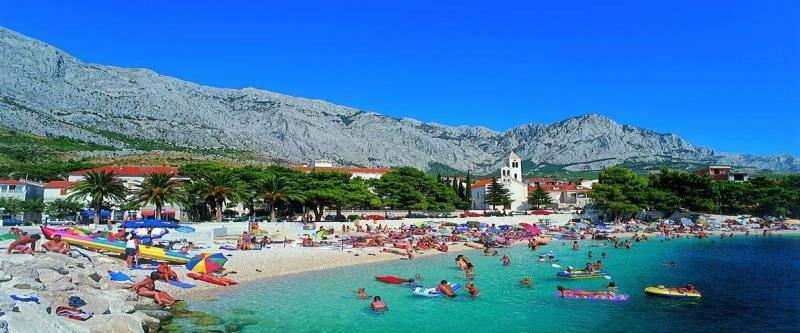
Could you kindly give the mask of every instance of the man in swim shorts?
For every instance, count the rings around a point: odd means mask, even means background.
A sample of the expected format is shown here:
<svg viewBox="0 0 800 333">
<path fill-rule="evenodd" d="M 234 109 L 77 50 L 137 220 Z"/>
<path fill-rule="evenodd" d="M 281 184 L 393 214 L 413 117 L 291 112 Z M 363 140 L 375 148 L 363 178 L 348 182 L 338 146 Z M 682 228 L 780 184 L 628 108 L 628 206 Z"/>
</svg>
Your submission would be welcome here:
<svg viewBox="0 0 800 333">
<path fill-rule="evenodd" d="M 17 251 L 22 254 L 29 254 L 34 255 L 35 247 L 36 243 L 42 236 L 35 234 L 33 235 L 23 235 L 9 245 L 7 252 L 7 254 L 11 254 L 12 250 Z M 26 246 L 30 243 L 30 247 Z"/>
<path fill-rule="evenodd" d="M 437 291 L 441 292 L 447 296 L 452 298 L 456 296 L 449 284 L 447 280 L 441 280 L 439 285 L 436 288 Z"/>
<path fill-rule="evenodd" d="M 71 250 L 70 245 L 64 241 L 62 239 L 61 235 L 55 234 L 50 241 L 43 244 L 43 248 L 49 251 L 64 254 L 69 254 Z"/>
</svg>

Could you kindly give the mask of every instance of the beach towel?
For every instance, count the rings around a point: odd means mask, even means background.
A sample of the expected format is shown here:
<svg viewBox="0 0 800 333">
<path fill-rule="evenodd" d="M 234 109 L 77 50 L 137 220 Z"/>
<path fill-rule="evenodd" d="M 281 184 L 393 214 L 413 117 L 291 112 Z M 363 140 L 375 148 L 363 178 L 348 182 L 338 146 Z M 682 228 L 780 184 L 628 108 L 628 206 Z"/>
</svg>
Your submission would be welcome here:
<svg viewBox="0 0 800 333">
<path fill-rule="evenodd" d="M 168 283 L 171 285 L 182 288 L 191 288 L 195 287 L 195 285 L 183 282 L 176 281 L 174 280 L 170 280 Z"/>
<path fill-rule="evenodd" d="M 219 249 L 226 250 L 238 250 L 238 248 L 236 246 L 232 245 L 222 245 L 224 246 L 220 246 Z"/>
<path fill-rule="evenodd" d="M 134 281 L 128 275 L 122 272 L 109 270 L 108 273 L 112 281 Z"/>
<path fill-rule="evenodd" d="M 59 306 L 56 310 L 56 315 L 63 316 L 68 318 L 73 319 L 84 321 L 92 317 L 93 313 L 81 310 L 73 307 L 63 306 Z"/>
<path fill-rule="evenodd" d="M 7 233 L 6 234 L 0 235 L 0 241 L 5 240 L 15 240 L 19 239 L 20 235 L 17 234 Z"/>
<path fill-rule="evenodd" d="M 40 302 L 39 301 L 38 297 L 29 295 L 10 295 L 10 297 L 14 300 L 24 302 L 34 302 L 38 304 Z"/>
</svg>

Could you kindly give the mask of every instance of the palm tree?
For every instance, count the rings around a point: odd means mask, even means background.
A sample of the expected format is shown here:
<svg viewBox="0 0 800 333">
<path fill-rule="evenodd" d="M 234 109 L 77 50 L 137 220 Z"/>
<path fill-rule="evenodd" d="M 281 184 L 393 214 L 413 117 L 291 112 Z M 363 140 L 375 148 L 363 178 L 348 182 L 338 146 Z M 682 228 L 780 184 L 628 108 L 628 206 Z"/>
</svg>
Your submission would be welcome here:
<svg viewBox="0 0 800 333">
<path fill-rule="evenodd" d="M 167 203 L 174 203 L 177 199 L 178 192 L 182 182 L 173 178 L 173 174 L 165 173 L 153 173 L 145 176 L 144 180 L 139 186 L 136 200 L 144 204 L 151 203 L 156 207 L 155 216 L 157 220 L 161 220 L 161 213 L 163 206 Z"/>
<path fill-rule="evenodd" d="M 304 199 L 302 195 L 296 191 L 294 184 L 289 181 L 286 177 L 270 174 L 260 181 L 260 191 L 266 203 L 270 204 L 269 205 L 270 219 L 271 223 L 276 221 L 276 206 L 278 203 L 292 201 L 300 201 Z"/>
<path fill-rule="evenodd" d="M 84 175 L 84 179 L 73 187 L 73 193 L 68 197 L 71 199 L 83 200 L 88 198 L 90 207 L 94 208 L 94 218 L 95 230 L 99 225 L 100 216 L 103 203 L 106 199 L 113 201 L 121 202 L 125 200 L 127 192 L 122 182 L 116 176 L 113 171 L 89 171 Z"/>
<path fill-rule="evenodd" d="M 215 213 L 217 222 L 221 222 L 223 215 L 223 209 L 226 201 L 233 201 L 238 198 L 239 190 L 239 182 L 235 175 L 231 173 L 218 171 L 207 175 L 200 179 L 197 183 L 197 189 L 201 196 L 206 200 L 212 201 L 215 207 Z"/>
</svg>

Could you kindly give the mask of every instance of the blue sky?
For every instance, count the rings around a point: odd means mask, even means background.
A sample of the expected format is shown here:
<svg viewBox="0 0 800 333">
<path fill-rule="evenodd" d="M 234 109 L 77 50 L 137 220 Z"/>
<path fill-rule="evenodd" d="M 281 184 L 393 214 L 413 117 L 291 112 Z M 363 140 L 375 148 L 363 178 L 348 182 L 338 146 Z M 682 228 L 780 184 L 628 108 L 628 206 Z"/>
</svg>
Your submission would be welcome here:
<svg viewBox="0 0 800 333">
<path fill-rule="evenodd" d="M 4 1 L 0 25 L 55 45 L 85 61 L 110 65 L 153 68 L 156 72 L 208 85 L 234 88 L 253 87 L 299 96 L 315 98 L 390 115 L 452 125 L 479 125 L 502 131 L 522 123 L 549 123 L 585 113 L 601 113 L 622 123 L 678 134 L 693 143 L 720 150 L 761 154 L 800 153 L 800 141 L 797 134 L 800 104 L 800 1 L 488 1 L 301 1 L 80 1 Z"/>
</svg>

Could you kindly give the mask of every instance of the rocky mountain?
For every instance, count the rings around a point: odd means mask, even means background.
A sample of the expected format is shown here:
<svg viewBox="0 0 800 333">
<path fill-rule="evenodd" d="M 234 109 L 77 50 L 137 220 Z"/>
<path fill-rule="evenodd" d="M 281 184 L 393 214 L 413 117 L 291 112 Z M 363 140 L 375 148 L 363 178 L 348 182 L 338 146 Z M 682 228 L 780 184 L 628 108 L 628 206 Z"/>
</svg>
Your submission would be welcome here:
<svg viewBox="0 0 800 333">
<path fill-rule="evenodd" d="M 697 164 L 718 163 L 781 171 L 800 171 L 800 161 L 794 156 L 763 157 L 741 154 L 722 153 L 693 145 L 678 137 L 620 124 L 600 115 L 591 114 L 548 125 L 521 125 L 503 133 L 480 127 L 453 127 L 407 119 L 398 119 L 318 100 L 294 97 L 257 89 L 223 89 L 204 86 L 157 74 L 151 70 L 87 64 L 54 47 L 0 27 L 0 122 L 3 126 L 42 135 L 68 137 L 124 149 L 137 148 L 137 143 L 146 142 L 155 149 L 195 149 L 251 152 L 264 158 L 292 162 L 303 162 L 315 159 L 331 159 L 343 165 L 370 166 L 414 166 L 425 169 L 435 165 L 479 173 L 495 171 L 512 149 L 533 165 L 549 164 L 560 165 L 569 170 L 595 170 L 612 165 L 637 163 L 655 165 L 660 163 Z"/>
</svg>

